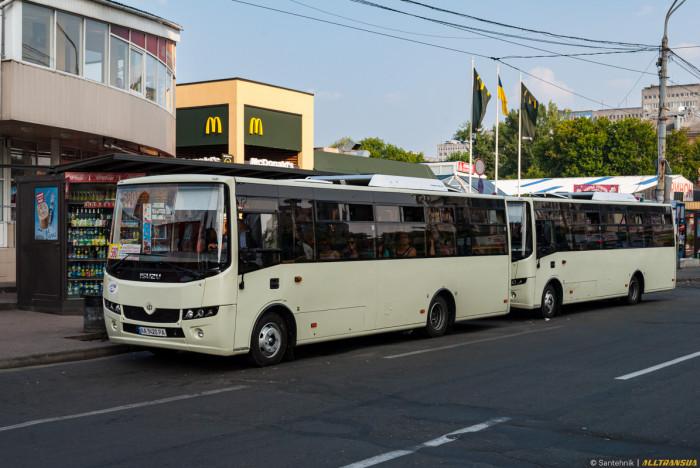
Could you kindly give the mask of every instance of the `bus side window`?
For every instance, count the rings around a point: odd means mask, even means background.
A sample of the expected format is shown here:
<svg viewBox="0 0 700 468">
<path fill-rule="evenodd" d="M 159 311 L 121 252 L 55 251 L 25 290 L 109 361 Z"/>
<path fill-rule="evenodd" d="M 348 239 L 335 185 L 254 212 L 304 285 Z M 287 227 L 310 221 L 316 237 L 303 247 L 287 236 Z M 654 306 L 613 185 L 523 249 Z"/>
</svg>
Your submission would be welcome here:
<svg viewBox="0 0 700 468">
<path fill-rule="evenodd" d="M 555 252 L 556 250 L 554 242 L 554 226 L 552 220 L 542 219 L 537 219 L 535 224 L 537 241 L 537 259 Z"/>
</svg>

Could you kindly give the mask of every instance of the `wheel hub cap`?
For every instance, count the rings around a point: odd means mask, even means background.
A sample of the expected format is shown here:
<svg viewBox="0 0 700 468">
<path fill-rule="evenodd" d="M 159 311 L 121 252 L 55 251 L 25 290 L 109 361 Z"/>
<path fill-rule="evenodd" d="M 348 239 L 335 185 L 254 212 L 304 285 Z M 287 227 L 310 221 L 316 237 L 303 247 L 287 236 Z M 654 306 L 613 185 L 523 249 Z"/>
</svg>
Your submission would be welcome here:
<svg viewBox="0 0 700 468">
<path fill-rule="evenodd" d="M 275 323 L 268 323 L 262 327 L 258 338 L 258 345 L 261 352 L 267 357 L 271 357 L 277 354 L 281 346 L 281 331 Z"/>
</svg>

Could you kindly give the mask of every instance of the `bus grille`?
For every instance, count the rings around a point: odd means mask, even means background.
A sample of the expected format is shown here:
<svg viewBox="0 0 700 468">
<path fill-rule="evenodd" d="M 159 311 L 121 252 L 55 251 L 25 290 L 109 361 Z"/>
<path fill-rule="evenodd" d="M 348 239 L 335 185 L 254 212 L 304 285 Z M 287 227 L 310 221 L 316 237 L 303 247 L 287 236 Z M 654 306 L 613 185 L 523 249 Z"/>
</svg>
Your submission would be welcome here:
<svg viewBox="0 0 700 468">
<path fill-rule="evenodd" d="M 141 307 L 124 305 L 123 308 L 125 317 L 128 319 L 144 322 L 157 323 L 174 323 L 178 321 L 180 316 L 180 309 L 157 309 L 150 315 Z"/>
</svg>

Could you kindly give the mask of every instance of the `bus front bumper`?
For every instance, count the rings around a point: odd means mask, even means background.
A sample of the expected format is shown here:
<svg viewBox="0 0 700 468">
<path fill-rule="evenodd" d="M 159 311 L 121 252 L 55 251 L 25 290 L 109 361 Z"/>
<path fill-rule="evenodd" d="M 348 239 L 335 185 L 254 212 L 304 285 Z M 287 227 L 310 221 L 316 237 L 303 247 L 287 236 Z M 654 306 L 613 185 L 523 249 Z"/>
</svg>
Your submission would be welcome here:
<svg viewBox="0 0 700 468">
<path fill-rule="evenodd" d="M 215 355 L 226 356 L 246 353 L 247 349 L 235 350 L 233 339 L 235 329 L 236 305 L 219 306 L 218 313 L 212 317 L 188 320 L 181 319 L 175 323 L 155 323 L 130 320 L 103 307 L 105 324 L 110 341 L 117 343 L 145 347 L 162 348 L 196 352 Z M 146 334 L 157 334 L 161 336 L 150 336 Z"/>
</svg>

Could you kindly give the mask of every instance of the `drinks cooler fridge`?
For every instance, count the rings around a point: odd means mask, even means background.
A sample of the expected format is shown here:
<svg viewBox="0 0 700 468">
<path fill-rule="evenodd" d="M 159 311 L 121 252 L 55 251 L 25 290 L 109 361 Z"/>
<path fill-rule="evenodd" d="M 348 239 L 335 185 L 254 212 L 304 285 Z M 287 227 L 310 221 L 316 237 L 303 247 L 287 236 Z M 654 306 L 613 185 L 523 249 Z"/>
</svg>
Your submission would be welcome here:
<svg viewBox="0 0 700 468">
<path fill-rule="evenodd" d="M 100 311 L 103 282 L 117 184 L 118 180 L 145 175 L 130 173 L 91 173 L 67 172 L 59 175 L 31 176 L 18 181 L 17 266 L 18 303 L 21 308 L 66 314 L 84 314 L 90 308 Z"/>
</svg>

